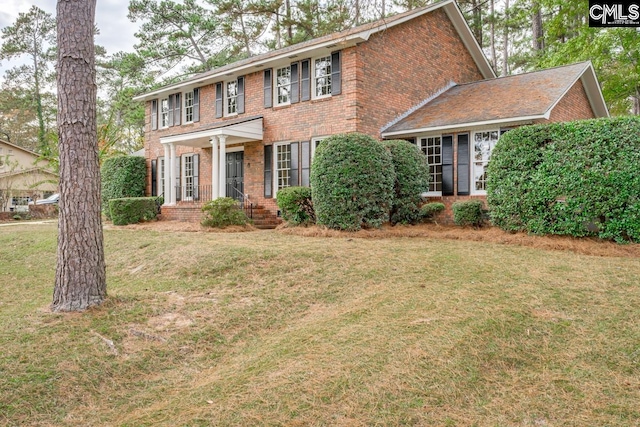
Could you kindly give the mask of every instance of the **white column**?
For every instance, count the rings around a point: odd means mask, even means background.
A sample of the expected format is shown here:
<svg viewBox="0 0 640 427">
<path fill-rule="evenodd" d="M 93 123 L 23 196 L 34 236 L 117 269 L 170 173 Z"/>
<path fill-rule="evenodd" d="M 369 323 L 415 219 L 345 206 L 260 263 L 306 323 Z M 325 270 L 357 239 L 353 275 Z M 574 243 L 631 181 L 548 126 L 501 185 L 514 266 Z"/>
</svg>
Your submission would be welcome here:
<svg viewBox="0 0 640 427">
<path fill-rule="evenodd" d="M 219 176 L 218 170 L 219 164 L 218 141 L 218 136 L 213 136 L 209 139 L 212 146 L 212 158 L 211 162 L 212 168 L 211 174 L 212 178 L 212 200 L 218 198 L 220 193 Z"/>
<path fill-rule="evenodd" d="M 218 136 L 220 149 L 219 155 L 219 197 L 233 196 L 226 194 L 226 135 L 222 135 Z"/>
<path fill-rule="evenodd" d="M 176 156 L 176 148 L 174 143 L 169 143 L 170 151 L 170 185 L 168 191 L 170 195 L 170 204 L 175 205 L 176 203 L 176 170 L 177 161 Z"/>
<path fill-rule="evenodd" d="M 164 205 L 169 205 L 171 201 L 171 194 L 170 190 L 171 186 L 171 179 L 170 172 L 171 174 L 170 157 L 170 148 L 168 143 L 163 144 L 164 148 L 164 188 L 165 190 L 163 195 L 164 201 Z"/>
</svg>

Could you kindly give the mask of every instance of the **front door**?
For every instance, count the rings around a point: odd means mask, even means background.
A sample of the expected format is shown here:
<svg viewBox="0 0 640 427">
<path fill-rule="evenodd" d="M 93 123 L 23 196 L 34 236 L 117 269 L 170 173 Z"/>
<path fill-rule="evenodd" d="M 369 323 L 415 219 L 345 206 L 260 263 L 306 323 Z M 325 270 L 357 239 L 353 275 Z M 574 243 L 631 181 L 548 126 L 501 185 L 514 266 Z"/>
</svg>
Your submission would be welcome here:
<svg viewBox="0 0 640 427">
<path fill-rule="evenodd" d="M 226 196 L 242 201 L 244 191 L 243 174 L 243 151 L 238 152 L 226 153 Z"/>
</svg>

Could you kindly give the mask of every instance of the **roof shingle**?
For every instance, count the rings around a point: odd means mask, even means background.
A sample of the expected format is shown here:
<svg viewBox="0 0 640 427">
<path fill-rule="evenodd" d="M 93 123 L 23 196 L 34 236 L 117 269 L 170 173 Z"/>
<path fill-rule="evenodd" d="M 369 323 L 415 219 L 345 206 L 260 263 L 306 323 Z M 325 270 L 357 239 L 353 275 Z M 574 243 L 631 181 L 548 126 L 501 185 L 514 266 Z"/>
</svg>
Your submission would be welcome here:
<svg viewBox="0 0 640 427">
<path fill-rule="evenodd" d="M 544 115 L 566 92 L 590 65 L 587 61 L 575 64 L 533 72 L 486 80 L 453 86 L 411 113 L 384 129 L 382 133 L 390 133 L 496 120 Z"/>
</svg>

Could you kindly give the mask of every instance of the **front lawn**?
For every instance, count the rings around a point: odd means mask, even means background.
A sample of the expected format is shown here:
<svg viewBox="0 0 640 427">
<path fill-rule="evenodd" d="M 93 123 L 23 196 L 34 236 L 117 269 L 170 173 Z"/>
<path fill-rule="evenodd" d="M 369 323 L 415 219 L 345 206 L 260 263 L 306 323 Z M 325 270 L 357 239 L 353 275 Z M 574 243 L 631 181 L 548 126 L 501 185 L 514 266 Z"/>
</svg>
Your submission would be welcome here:
<svg viewBox="0 0 640 427">
<path fill-rule="evenodd" d="M 109 299 L 103 306 L 82 314 L 53 314 L 48 311 L 54 280 L 56 225 L 0 226 L 0 426 L 365 426 L 376 425 L 473 426 L 632 426 L 640 424 L 640 280 L 640 258 L 587 256 L 576 253 L 478 241 L 396 237 L 363 239 L 350 237 L 303 237 L 275 231 L 235 233 L 172 232 L 130 228 L 105 230 Z"/>
</svg>

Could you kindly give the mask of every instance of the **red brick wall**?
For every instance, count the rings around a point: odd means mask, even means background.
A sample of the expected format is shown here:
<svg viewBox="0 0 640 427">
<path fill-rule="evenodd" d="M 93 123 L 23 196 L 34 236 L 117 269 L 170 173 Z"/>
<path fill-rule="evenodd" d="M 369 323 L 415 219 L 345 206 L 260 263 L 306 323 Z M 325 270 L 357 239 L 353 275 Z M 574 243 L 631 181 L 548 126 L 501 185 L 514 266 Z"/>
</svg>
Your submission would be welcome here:
<svg viewBox="0 0 640 427">
<path fill-rule="evenodd" d="M 371 36 L 369 41 L 358 46 L 358 131 L 370 134 L 378 138 L 381 128 L 408 110 L 448 85 L 452 81 L 459 84 L 483 79 L 482 75 L 444 11 L 440 9 Z"/>
<path fill-rule="evenodd" d="M 279 142 L 308 141 L 314 137 L 358 131 L 380 138 L 380 129 L 396 117 L 453 81 L 459 83 L 482 79 L 482 75 L 444 12 L 438 10 L 373 35 L 368 41 L 342 51 L 342 93 L 336 96 L 270 108 L 263 108 L 263 69 L 245 76 L 245 114 L 219 119 L 215 119 L 215 84 L 200 87 L 200 122 L 154 131 L 150 131 L 150 112 L 151 102 L 147 102 L 147 115 L 145 152 L 148 166 L 147 192 L 151 192 L 151 160 L 164 155 L 164 149 L 158 140 L 162 137 L 191 132 L 218 123 L 262 114 L 264 131 L 263 140 L 244 144 L 245 193 L 249 194 L 251 200 L 271 209 L 274 213 L 277 209 L 274 199 L 264 199 L 264 146 Z M 177 146 L 177 155 L 200 152 L 200 185 L 211 185 L 211 148 L 204 142 L 206 148 Z"/>
<path fill-rule="evenodd" d="M 549 121 L 554 122 L 566 121 L 595 118 L 594 114 L 583 86 L 581 80 L 578 80 L 556 106 L 551 113 Z"/>
</svg>

